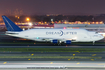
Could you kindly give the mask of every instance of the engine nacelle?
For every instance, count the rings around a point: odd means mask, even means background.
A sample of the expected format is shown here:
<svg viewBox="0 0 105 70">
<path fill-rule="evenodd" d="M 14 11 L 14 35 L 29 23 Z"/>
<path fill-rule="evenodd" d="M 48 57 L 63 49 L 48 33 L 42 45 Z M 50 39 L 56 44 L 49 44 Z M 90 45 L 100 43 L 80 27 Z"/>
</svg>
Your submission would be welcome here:
<svg viewBox="0 0 105 70">
<path fill-rule="evenodd" d="M 71 40 L 66 40 L 65 43 L 67 44 L 71 44 Z"/>
<path fill-rule="evenodd" d="M 57 44 L 58 42 L 58 40 L 53 40 L 50 42 Z"/>
</svg>

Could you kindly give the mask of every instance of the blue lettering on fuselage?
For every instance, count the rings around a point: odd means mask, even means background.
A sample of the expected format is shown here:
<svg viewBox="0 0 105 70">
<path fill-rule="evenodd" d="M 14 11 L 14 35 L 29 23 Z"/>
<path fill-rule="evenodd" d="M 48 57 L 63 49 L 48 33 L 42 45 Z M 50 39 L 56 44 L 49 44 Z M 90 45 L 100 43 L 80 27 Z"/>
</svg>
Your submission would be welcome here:
<svg viewBox="0 0 105 70">
<path fill-rule="evenodd" d="M 58 32 L 46 32 L 46 35 L 60 35 L 61 36 L 70 34 L 68 35 L 76 35 L 78 33 L 76 32 L 64 32 L 61 30 Z"/>
</svg>

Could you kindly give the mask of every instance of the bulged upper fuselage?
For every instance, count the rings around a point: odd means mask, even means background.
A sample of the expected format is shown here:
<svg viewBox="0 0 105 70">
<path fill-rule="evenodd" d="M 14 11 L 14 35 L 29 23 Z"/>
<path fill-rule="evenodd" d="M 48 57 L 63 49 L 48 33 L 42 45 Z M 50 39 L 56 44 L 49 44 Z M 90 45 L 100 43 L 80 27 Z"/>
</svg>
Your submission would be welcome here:
<svg viewBox="0 0 105 70">
<path fill-rule="evenodd" d="M 100 40 L 104 38 L 102 35 L 95 33 L 97 32 L 92 32 L 82 29 L 32 29 L 28 30 L 19 32 L 15 32 L 14 34 L 14 31 L 11 35 L 11 32 L 7 32 L 7 35 L 19 37 L 32 40 L 40 41 L 44 41 L 49 39 L 50 40 L 57 39 L 63 41 L 67 40 L 71 40 L 73 42 L 87 42 L 96 41 Z"/>
</svg>

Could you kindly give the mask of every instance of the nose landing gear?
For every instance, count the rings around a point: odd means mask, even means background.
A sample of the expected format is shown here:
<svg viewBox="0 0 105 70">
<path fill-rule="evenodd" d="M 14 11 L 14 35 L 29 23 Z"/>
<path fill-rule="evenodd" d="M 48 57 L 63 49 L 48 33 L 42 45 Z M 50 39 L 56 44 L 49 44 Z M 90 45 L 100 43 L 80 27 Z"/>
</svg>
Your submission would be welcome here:
<svg viewBox="0 0 105 70">
<path fill-rule="evenodd" d="M 93 41 L 93 46 L 95 43 L 95 41 Z"/>
</svg>

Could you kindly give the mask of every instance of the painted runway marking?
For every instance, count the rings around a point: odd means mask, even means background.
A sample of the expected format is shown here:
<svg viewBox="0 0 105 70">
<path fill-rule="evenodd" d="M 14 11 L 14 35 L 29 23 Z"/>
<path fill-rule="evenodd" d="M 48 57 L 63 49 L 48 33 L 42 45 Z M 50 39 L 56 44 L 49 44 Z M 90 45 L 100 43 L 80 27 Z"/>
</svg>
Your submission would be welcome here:
<svg viewBox="0 0 105 70">
<path fill-rule="evenodd" d="M 35 54 L 30 54 L 33 56 Z"/>
<path fill-rule="evenodd" d="M 94 61 L 94 59 L 90 59 L 93 61 Z"/>
<path fill-rule="evenodd" d="M 76 63 L 79 64 L 81 63 Z"/>
<path fill-rule="evenodd" d="M 30 60 L 32 59 L 27 59 Z"/>
<path fill-rule="evenodd" d="M 69 59 L 68 59 L 69 61 L 71 60 Z"/>
<path fill-rule="evenodd" d="M 53 62 L 49 63 L 52 64 L 53 64 Z"/>
<path fill-rule="evenodd" d="M 6 62 L 2 63 L 4 64 L 8 63 Z"/>
<path fill-rule="evenodd" d="M 96 54 L 91 55 L 94 56 L 96 56 Z"/>
</svg>

